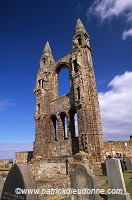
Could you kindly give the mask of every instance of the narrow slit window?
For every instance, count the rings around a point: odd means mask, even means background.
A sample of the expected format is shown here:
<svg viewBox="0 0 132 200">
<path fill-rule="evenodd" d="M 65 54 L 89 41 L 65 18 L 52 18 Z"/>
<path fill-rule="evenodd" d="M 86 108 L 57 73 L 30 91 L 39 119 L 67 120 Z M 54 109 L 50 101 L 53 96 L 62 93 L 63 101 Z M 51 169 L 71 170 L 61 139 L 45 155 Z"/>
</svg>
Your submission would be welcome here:
<svg viewBox="0 0 132 200">
<path fill-rule="evenodd" d="M 39 89 L 43 89 L 44 85 L 44 81 L 45 80 L 42 79 L 38 80 L 38 83 Z"/>
<path fill-rule="evenodd" d="M 54 135 L 55 141 L 58 141 L 58 121 L 56 117 L 56 116 L 53 115 L 51 118 L 51 123 L 52 121 L 51 126 L 51 130 L 53 137 Z"/>
<path fill-rule="evenodd" d="M 40 114 L 40 104 L 37 104 L 37 114 Z"/>
<path fill-rule="evenodd" d="M 65 115 L 63 123 L 64 129 L 64 137 L 65 139 L 68 138 L 68 134 L 67 121 L 67 117 Z"/>
<path fill-rule="evenodd" d="M 75 137 L 78 137 L 79 136 L 78 129 L 78 120 L 77 113 L 75 113 L 74 118 L 75 131 Z"/>
<path fill-rule="evenodd" d="M 80 88 L 78 86 L 77 91 L 77 95 L 79 101 L 80 99 Z"/>
<path fill-rule="evenodd" d="M 78 40 L 78 44 L 81 45 L 82 45 L 81 38 L 79 36 Z"/>
<path fill-rule="evenodd" d="M 44 87 L 44 80 L 42 80 L 42 90 Z"/>
<path fill-rule="evenodd" d="M 41 87 L 41 80 L 38 80 L 38 85 L 40 89 Z"/>
<path fill-rule="evenodd" d="M 55 125 L 55 140 L 58 141 L 58 120 L 56 118 Z"/>
<path fill-rule="evenodd" d="M 45 64 L 45 58 L 42 59 L 44 64 Z"/>
<path fill-rule="evenodd" d="M 76 58 L 74 61 L 73 59 L 74 69 L 75 73 L 78 72 L 77 62 Z"/>
</svg>

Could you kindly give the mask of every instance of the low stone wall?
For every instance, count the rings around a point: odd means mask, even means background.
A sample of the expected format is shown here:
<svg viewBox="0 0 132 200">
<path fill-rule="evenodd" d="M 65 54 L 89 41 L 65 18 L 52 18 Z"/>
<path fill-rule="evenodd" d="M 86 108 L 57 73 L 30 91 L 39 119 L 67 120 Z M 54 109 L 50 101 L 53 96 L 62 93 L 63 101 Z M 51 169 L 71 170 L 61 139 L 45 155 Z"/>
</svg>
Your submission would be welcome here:
<svg viewBox="0 0 132 200">
<path fill-rule="evenodd" d="M 132 140 L 128 141 L 112 141 L 104 142 L 104 144 L 105 152 L 109 155 L 113 156 L 113 154 L 117 155 L 117 157 L 132 157 Z"/>
<path fill-rule="evenodd" d="M 33 158 L 30 165 L 32 171 L 34 176 L 35 176 L 35 180 L 38 181 L 49 179 L 59 179 L 64 178 L 70 176 L 75 167 L 76 167 L 77 163 L 87 163 L 87 160 L 84 159 L 84 156 L 80 155 L 72 155 L 74 156 L 69 156 L 57 157 L 50 159 L 43 159 L 40 157 Z"/>
<path fill-rule="evenodd" d="M 3 167 L 5 168 L 9 167 L 11 163 L 9 162 L 12 161 L 10 162 L 14 162 L 14 159 L 0 159 L 0 168 L 4 168 Z"/>
<path fill-rule="evenodd" d="M 24 151 L 22 152 L 15 152 L 15 163 L 26 163 L 30 162 L 33 156 L 33 151 Z"/>
<path fill-rule="evenodd" d="M 52 179 L 57 178 L 62 178 L 62 177 L 66 176 L 66 161 L 65 159 L 57 158 L 55 159 L 34 159 L 32 160 L 32 164 L 30 166 L 34 176 L 37 181 L 40 180 Z"/>
</svg>

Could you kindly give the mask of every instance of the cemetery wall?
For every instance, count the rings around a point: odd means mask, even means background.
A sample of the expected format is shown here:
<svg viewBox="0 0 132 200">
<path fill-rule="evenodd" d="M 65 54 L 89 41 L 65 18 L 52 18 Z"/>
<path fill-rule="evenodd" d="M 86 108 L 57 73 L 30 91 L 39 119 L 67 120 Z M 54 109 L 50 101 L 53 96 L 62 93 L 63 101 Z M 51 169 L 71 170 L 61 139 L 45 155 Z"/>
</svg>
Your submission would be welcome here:
<svg viewBox="0 0 132 200">
<path fill-rule="evenodd" d="M 112 151 L 116 151 L 114 152 L 118 155 L 117 156 L 121 157 L 119 156 L 124 157 L 124 156 L 128 157 L 132 157 L 132 136 L 130 136 L 130 140 L 128 141 L 112 141 L 104 142 L 104 148 L 106 153 L 107 151 L 107 154 L 112 156 Z"/>
</svg>

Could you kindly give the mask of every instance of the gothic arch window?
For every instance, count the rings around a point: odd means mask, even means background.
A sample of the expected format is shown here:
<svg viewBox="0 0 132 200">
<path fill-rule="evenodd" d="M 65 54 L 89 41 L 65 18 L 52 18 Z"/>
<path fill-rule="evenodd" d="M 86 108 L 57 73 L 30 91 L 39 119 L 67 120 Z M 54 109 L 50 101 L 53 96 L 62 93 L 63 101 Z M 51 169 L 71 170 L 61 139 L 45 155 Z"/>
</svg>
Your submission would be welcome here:
<svg viewBox="0 0 132 200">
<path fill-rule="evenodd" d="M 58 96 L 60 96 L 64 95 L 68 93 L 70 93 L 70 72 L 68 66 L 64 65 L 60 65 L 57 70 L 58 78 Z"/>
<path fill-rule="evenodd" d="M 54 135 L 55 139 L 55 141 L 58 141 L 58 121 L 56 116 L 54 115 L 52 116 L 51 117 L 51 134 Z"/>
<path fill-rule="evenodd" d="M 62 123 L 63 131 L 64 139 L 67 139 L 68 137 L 68 128 L 67 117 L 65 113 L 63 111 L 60 115 Z"/>
</svg>

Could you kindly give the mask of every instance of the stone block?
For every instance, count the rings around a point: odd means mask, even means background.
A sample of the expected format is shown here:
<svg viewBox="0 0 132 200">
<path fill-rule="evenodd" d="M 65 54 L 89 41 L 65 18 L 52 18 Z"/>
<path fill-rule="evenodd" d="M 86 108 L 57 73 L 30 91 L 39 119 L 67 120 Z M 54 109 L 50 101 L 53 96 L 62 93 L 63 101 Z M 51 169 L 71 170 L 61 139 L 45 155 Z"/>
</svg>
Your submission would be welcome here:
<svg viewBox="0 0 132 200">
<path fill-rule="evenodd" d="M 21 194 L 21 189 L 36 189 L 36 187 L 35 183 L 34 178 L 30 169 L 28 165 L 23 163 L 21 164 L 17 164 L 13 165 L 13 166 L 10 171 L 8 175 L 4 184 L 4 186 L 2 192 L 1 200 L 8 200 L 6 199 L 13 200 L 37 200 L 37 195 L 33 194 Z M 16 189 L 19 188 L 18 190 Z"/>
<path fill-rule="evenodd" d="M 126 162 L 127 170 L 132 170 L 132 158 L 126 157 L 125 159 L 124 157 L 125 164 Z"/>
<path fill-rule="evenodd" d="M 97 189 L 97 181 L 95 175 L 91 173 L 91 171 L 89 167 L 85 164 L 78 164 L 75 169 L 71 176 L 71 188 L 78 190 L 79 189 L 81 191 L 86 190 L 86 191 L 89 189 Z M 73 194 L 72 196 L 72 200 L 98 200 L 99 198 L 98 194 L 87 194 L 87 191 L 86 193 L 86 194 Z"/>
<path fill-rule="evenodd" d="M 131 200 L 130 195 L 131 194 L 127 193 L 125 184 L 123 175 L 120 161 L 119 159 L 111 158 L 112 159 L 107 159 L 106 162 L 107 173 L 108 179 L 108 183 L 109 189 L 113 191 L 114 190 L 119 190 L 119 188 L 122 192 L 119 193 L 121 194 L 108 194 L 108 200 Z"/>
</svg>

